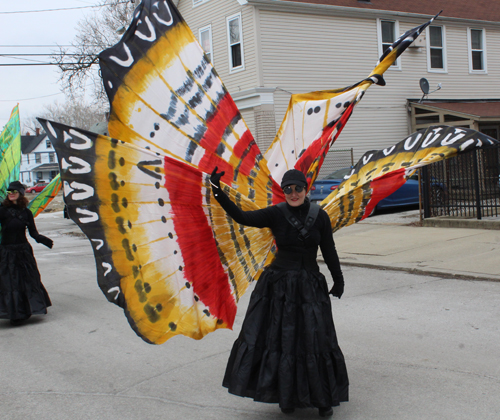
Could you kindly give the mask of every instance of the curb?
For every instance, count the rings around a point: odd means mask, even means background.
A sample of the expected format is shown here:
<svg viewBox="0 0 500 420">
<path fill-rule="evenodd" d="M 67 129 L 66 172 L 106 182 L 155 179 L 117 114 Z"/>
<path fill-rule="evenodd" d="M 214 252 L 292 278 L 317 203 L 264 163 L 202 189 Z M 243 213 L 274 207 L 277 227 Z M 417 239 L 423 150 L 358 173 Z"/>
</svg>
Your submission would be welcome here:
<svg viewBox="0 0 500 420">
<path fill-rule="evenodd" d="M 427 227 L 460 228 L 478 229 L 495 230 L 500 230 L 500 217 L 497 217 L 498 220 L 484 219 L 479 220 L 477 219 L 465 219 L 451 218 L 444 216 L 440 217 L 428 218 L 421 221 L 421 227 Z"/>
<path fill-rule="evenodd" d="M 493 277 L 485 275 L 464 274 L 445 272 L 421 269 L 404 267 L 385 266 L 366 263 L 362 263 L 344 262 L 340 260 L 341 265 L 374 269 L 385 271 L 399 271 L 406 272 L 411 274 L 445 278 L 455 279 L 459 280 L 480 281 L 500 282 L 500 277 Z M 319 259 L 317 260 L 324 263 L 323 259 Z"/>
</svg>

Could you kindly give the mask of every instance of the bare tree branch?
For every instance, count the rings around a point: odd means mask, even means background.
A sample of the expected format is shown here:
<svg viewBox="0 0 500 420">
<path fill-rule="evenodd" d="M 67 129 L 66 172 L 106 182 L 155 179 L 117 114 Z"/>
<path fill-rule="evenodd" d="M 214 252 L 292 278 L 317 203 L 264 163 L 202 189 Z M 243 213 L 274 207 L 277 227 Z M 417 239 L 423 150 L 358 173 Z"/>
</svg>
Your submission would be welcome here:
<svg viewBox="0 0 500 420">
<path fill-rule="evenodd" d="M 51 121 L 59 122 L 70 126 L 88 130 L 97 123 L 106 121 L 105 113 L 101 107 L 95 104 L 89 104 L 81 100 L 69 100 L 64 103 L 60 103 L 56 101 L 52 104 L 44 105 L 44 110 L 36 114 L 22 118 L 22 132 L 28 132 L 35 133 L 37 128 L 42 128 L 36 118 L 38 117 L 47 119 Z"/>
<path fill-rule="evenodd" d="M 135 5 L 133 1 L 125 2 L 121 0 L 102 0 L 100 4 L 104 6 L 83 19 L 77 24 L 77 34 L 70 48 L 60 48 L 59 52 L 52 55 L 52 61 L 59 67 L 60 75 L 59 80 L 65 93 L 71 98 L 82 97 L 91 87 L 94 103 L 107 108 L 108 104 L 106 95 L 99 72 L 98 63 L 98 56 L 101 51 L 114 45 L 120 38 L 118 30 L 129 25 Z"/>
</svg>

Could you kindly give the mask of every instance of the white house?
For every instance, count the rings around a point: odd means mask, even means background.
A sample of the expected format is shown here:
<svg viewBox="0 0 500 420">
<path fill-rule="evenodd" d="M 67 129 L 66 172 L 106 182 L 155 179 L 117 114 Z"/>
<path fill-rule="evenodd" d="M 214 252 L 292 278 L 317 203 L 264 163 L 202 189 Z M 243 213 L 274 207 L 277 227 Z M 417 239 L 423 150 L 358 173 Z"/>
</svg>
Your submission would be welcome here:
<svg viewBox="0 0 500 420">
<path fill-rule="evenodd" d="M 40 181 L 50 182 L 59 172 L 56 154 L 54 149 L 47 135 L 43 133 L 34 136 L 30 135 L 21 136 L 21 157 L 20 180 L 24 185 L 31 186 Z"/>
</svg>

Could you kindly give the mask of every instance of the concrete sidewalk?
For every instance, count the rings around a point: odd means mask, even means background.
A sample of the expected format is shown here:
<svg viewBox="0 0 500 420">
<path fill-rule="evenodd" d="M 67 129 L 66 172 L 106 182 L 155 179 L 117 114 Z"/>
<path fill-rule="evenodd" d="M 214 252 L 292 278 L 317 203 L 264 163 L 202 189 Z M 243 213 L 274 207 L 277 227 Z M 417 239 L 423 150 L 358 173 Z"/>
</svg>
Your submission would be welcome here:
<svg viewBox="0 0 500 420">
<path fill-rule="evenodd" d="M 434 227 L 425 227 L 417 226 L 419 221 L 418 211 L 408 211 L 397 215 L 391 214 L 376 215 L 361 222 L 338 231 L 334 236 L 341 264 L 383 269 L 400 270 L 427 275 L 437 275 L 453 278 L 500 281 L 500 230 L 491 228 L 492 223 L 500 228 L 500 217 L 482 221 L 469 220 L 461 224 L 468 227 L 451 227 L 450 219 L 431 219 L 427 223 L 432 223 Z M 485 230 L 485 223 L 489 224 Z"/>
</svg>

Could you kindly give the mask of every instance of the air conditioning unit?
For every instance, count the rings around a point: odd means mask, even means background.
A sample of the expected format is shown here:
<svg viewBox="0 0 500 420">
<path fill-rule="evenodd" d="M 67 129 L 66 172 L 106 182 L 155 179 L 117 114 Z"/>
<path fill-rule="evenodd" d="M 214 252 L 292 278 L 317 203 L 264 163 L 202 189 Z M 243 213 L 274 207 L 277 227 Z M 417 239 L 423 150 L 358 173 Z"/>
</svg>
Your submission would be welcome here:
<svg viewBox="0 0 500 420">
<path fill-rule="evenodd" d="M 413 48 L 421 48 L 426 46 L 426 41 L 425 36 L 426 35 L 422 34 L 408 47 Z"/>
</svg>

